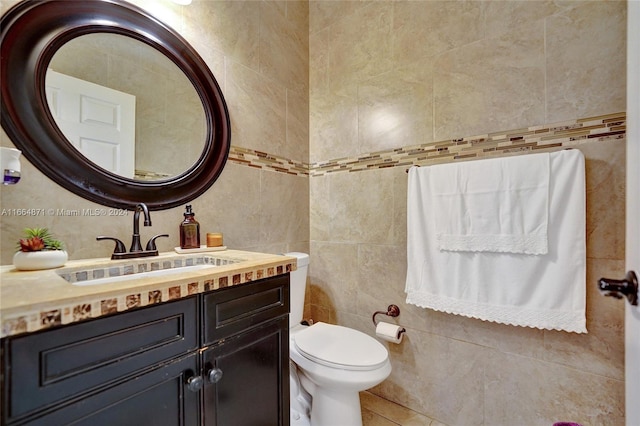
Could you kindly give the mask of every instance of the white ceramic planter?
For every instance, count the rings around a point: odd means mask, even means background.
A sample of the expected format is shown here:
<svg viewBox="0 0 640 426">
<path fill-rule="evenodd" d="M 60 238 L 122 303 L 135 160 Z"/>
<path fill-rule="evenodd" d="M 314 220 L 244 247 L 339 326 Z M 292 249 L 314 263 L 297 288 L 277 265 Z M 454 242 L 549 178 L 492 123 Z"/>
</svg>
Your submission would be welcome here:
<svg viewBox="0 0 640 426">
<path fill-rule="evenodd" d="M 38 270 L 56 268 L 64 265 L 68 259 L 67 252 L 62 250 L 45 250 L 47 251 L 25 252 L 19 251 L 14 254 L 13 261 L 13 265 L 19 270 Z"/>
</svg>

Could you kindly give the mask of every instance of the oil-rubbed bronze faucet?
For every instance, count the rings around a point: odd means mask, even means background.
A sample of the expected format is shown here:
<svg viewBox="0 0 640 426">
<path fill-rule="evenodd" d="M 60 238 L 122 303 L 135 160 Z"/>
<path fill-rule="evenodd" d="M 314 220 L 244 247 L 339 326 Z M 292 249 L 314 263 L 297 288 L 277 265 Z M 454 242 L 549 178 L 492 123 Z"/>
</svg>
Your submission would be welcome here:
<svg viewBox="0 0 640 426">
<path fill-rule="evenodd" d="M 151 220 L 148 208 L 145 203 L 138 203 L 135 208 L 133 219 L 133 230 L 131 246 L 128 253 L 127 253 L 124 245 L 121 240 L 113 237 L 103 236 L 96 237 L 96 240 L 112 240 L 116 243 L 114 251 L 111 257 L 113 259 L 125 259 L 141 257 L 158 256 L 158 251 L 156 247 L 155 240 L 160 237 L 169 237 L 169 234 L 160 234 L 153 237 L 149 240 L 144 251 L 142 248 L 140 240 L 139 226 L 140 212 L 142 212 L 144 216 L 144 226 L 151 226 Z"/>
<path fill-rule="evenodd" d="M 145 203 L 140 203 L 136 205 L 133 218 L 133 229 L 132 242 L 129 251 L 132 252 L 139 252 L 143 251 L 140 241 L 139 226 L 139 219 L 141 210 L 144 214 L 144 226 L 152 226 L 150 215 L 147 207 Z"/>
</svg>

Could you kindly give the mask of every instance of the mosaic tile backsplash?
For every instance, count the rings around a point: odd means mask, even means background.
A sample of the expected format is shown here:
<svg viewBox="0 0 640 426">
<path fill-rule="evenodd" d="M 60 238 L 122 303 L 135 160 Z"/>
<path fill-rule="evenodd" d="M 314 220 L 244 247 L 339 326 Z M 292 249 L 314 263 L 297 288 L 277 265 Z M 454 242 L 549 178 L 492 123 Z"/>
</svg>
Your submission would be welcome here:
<svg viewBox="0 0 640 426">
<path fill-rule="evenodd" d="M 516 129 L 435 142 L 418 145 L 411 145 L 400 148 L 372 153 L 358 157 L 337 159 L 309 164 L 290 160 L 258 151 L 231 146 L 229 161 L 256 168 L 303 176 L 321 176 L 328 173 L 343 172 L 351 172 L 390 167 L 406 167 L 480 158 L 504 156 L 517 153 L 549 149 L 569 148 L 588 142 L 624 139 L 626 131 L 626 113 L 621 112 L 606 115 Z"/>
</svg>

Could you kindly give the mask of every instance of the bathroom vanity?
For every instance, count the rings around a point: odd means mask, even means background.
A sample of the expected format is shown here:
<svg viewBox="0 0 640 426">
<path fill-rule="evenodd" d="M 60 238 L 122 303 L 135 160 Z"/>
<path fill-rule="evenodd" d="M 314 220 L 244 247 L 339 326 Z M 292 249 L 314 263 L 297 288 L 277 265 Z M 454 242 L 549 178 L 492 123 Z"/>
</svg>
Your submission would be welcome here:
<svg viewBox="0 0 640 426">
<path fill-rule="evenodd" d="M 68 262 L 62 270 L 18 272 L 10 267 L 2 267 L 0 288 L 2 324 L 2 425 L 55 425 L 60 424 L 115 425 L 249 425 L 256 424 L 289 425 L 288 330 L 289 296 L 289 272 L 296 269 L 295 258 L 235 251 L 214 256 L 223 264 L 210 269 L 191 270 L 158 277 L 135 277 L 106 284 L 76 285 L 67 281 L 70 274 L 87 272 L 88 261 Z M 157 259 L 128 261 L 124 270 L 154 261 L 175 263 L 176 255 L 162 255 Z M 113 268 L 116 262 L 92 262 L 90 271 L 101 270 L 101 264 Z M 105 300 L 112 300 L 111 312 L 100 310 Z M 16 299 L 17 286 L 22 288 L 23 296 Z M 83 318 L 77 311 L 83 309 L 90 311 Z M 50 298 L 56 288 L 59 294 L 58 299 Z M 141 304 L 128 306 L 136 299 Z"/>
</svg>

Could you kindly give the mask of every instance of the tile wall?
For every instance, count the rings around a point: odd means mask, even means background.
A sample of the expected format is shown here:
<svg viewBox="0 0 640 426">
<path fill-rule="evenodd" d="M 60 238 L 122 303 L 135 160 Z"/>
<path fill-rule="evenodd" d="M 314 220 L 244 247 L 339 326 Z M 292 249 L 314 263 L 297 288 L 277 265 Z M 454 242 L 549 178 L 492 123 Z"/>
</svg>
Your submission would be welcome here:
<svg viewBox="0 0 640 426">
<path fill-rule="evenodd" d="M 401 307 L 399 322 L 409 330 L 402 345 L 389 345 L 393 370 L 389 379 L 370 391 L 446 425 L 550 425 L 557 421 L 574 421 L 586 425 L 624 425 L 623 303 L 600 296 L 594 287 L 599 276 L 624 276 L 624 177 L 625 143 L 623 129 L 601 128 L 608 136 L 574 140 L 555 134 L 561 143 L 573 143 L 585 153 L 587 172 L 587 322 L 587 336 L 502 325 L 427 310 L 405 304 L 406 232 L 406 166 L 385 167 L 385 159 L 400 166 L 413 152 L 425 162 L 455 161 L 455 157 L 497 155 L 483 148 L 528 150 L 550 142 L 534 134 L 555 123 L 574 126 L 586 119 L 616 114 L 625 110 L 625 68 L 626 6 L 624 2 L 504 1 L 310 2 L 310 141 L 311 247 L 309 315 L 316 319 L 351 326 L 373 335 L 372 313 L 394 303 Z"/>
</svg>

